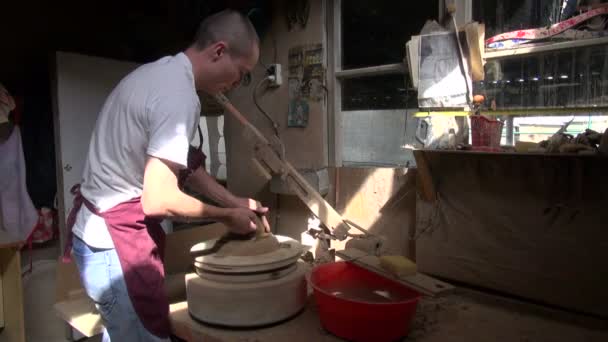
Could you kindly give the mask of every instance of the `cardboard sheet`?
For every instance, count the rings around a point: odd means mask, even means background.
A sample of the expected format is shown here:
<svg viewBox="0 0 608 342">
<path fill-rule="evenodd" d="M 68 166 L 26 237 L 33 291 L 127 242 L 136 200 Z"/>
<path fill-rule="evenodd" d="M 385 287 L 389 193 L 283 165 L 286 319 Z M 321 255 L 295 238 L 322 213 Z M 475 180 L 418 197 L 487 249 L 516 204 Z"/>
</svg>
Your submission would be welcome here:
<svg viewBox="0 0 608 342">
<path fill-rule="evenodd" d="M 605 181 L 608 159 L 595 157 L 547 155 L 523 155 L 435 152 L 424 152 L 437 189 L 439 199 L 436 205 L 418 199 L 416 231 L 417 243 L 417 260 L 419 271 L 437 276 L 495 290 L 572 310 L 608 317 L 608 278 L 604 276 L 605 262 L 608 258 L 608 232 L 605 228 L 608 221 L 608 185 Z"/>
</svg>

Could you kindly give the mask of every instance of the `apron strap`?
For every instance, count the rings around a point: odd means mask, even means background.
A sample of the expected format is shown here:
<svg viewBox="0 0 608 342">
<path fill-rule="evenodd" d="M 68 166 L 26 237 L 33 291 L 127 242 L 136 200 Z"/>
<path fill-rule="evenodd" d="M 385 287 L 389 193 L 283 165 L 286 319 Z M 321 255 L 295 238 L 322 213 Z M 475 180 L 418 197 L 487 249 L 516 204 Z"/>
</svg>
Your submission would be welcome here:
<svg viewBox="0 0 608 342">
<path fill-rule="evenodd" d="M 198 125 L 197 128 L 199 136 L 199 146 L 195 147 L 191 145 L 189 147 L 187 164 L 187 168 L 180 170 L 178 177 L 178 184 L 181 190 L 183 189 L 187 180 L 189 176 L 193 173 L 200 167 L 204 167 L 205 165 L 206 155 L 202 152 L 203 144 L 203 136 L 202 131 L 200 125 Z"/>
<path fill-rule="evenodd" d="M 73 236 L 72 229 L 75 223 L 77 214 L 81 207 L 83 203 L 84 199 L 80 191 L 80 184 L 76 184 L 70 189 L 70 193 L 74 196 L 73 202 L 73 206 L 68 216 L 66 224 L 66 230 L 65 234 L 67 238 L 65 244 L 62 258 L 62 262 L 67 263 L 71 263 L 71 252 L 73 240 Z"/>
</svg>

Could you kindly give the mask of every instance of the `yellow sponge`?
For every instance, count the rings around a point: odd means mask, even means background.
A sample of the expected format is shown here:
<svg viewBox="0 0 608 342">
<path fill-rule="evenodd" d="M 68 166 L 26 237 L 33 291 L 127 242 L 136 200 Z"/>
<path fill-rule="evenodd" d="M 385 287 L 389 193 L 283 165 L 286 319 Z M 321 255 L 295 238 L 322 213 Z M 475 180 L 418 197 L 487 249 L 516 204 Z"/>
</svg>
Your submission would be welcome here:
<svg viewBox="0 0 608 342">
<path fill-rule="evenodd" d="M 379 257 L 381 267 L 390 273 L 399 277 L 414 275 L 417 271 L 416 264 L 409 259 L 403 256 L 399 255 L 385 255 Z"/>
</svg>

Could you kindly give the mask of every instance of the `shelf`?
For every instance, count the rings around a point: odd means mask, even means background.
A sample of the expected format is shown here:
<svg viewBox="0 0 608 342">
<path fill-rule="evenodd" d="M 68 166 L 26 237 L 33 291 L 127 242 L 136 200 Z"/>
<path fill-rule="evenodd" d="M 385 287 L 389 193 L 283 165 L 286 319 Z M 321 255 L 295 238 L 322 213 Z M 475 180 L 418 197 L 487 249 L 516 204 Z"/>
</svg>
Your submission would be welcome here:
<svg viewBox="0 0 608 342">
<path fill-rule="evenodd" d="M 16 247 L 16 248 L 20 247 L 25 243 L 24 241 L 13 236 L 1 229 L 0 230 L 0 248 L 11 248 Z"/>
<path fill-rule="evenodd" d="M 584 47 L 604 44 L 608 44 L 608 37 L 600 37 L 598 38 L 593 38 L 570 41 L 558 42 L 550 42 L 531 44 L 523 44 L 518 47 L 507 49 L 485 49 L 484 59 L 488 60 L 509 57 L 513 57 L 537 53 Z"/>
<path fill-rule="evenodd" d="M 369 67 L 336 71 L 335 74 L 336 78 L 341 79 L 346 79 L 356 77 L 376 76 L 380 75 L 400 73 L 406 73 L 407 71 L 403 63 L 398 63 L 394 64 L 390 64 L 378 66 Z"/>
<path fill-rule="evenodd" d="M 504 115 L 523 116 L 552 115 L 566 115 L 577 114 L 600 113 L 608 113 L 608 107 L 580 107 L 576 108 L 546 108 L 514 109 L 510 109 L 490 111 L 486 110 L 479 111 L 481 115 L 490 116 L 500 116 Z M 433 111 L 419 111 L 413 114 L 416 117 L 443 116 L 466 116 L 473 115 L 473 111 L 452 111 L 448 110 L 444 111 L 435 110 Z"/>
<path fill-rule="evenodd" d="M 532 157 L 555 158 L 591 158 L 604 159 L 608 158 L 608 156 L 597 154 L 584 154 L 562 153 L 538 153 L 502 152 L 496 152 L 474 151 L 450 150 L 422 149 L 420 149 L 421 152 L 427 154 L 449 154 L 460 155 L 483 156 L 500 156 L 523 157 Z"/>
</svg>

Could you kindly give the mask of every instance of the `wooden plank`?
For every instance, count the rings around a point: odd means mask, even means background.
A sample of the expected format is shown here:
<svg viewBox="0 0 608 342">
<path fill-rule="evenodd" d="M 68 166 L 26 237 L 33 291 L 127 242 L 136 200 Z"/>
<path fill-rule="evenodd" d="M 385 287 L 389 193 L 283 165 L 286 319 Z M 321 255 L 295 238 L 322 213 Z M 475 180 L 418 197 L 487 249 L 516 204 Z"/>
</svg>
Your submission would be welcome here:
<svg viewBox="0 0 608 342">
<path fill-rule="evenodd" d="M 425 295 L 432 296 L 436 296 L 446 294 L 454 290 L 456 288 L 450 284 L 441 281 L 421 273 L 409 276 L 399 277 L 388 272 L 381 267 L 380 264 L 379 258 L 354 248 L 351 248 L 339 251 L 336 251 L 336 255 L 345 260 L 353 263 L 385 277 L 396 281 L 416 290 Z"/>
<path fill-rule="evenodd" d="M 427 161 L 426 156 L 423 151 L 419 150 L 414 150 L 413 152 L 414 154 L 418 171 L 417 184 L 419 192 L 424 200 L 428 202 L 436 202 L 437 200 L 436 188 L 433 180 L 431 171 Z"/>
<path fill-rule="evenodd" d="M 84 291 L 84 288 L 82 287 L 78 271 L 76 266 L 74 262 L 66 263 L 63 262 L 60 257 L 57 262 L 56 281 L 56 285 L 55 302 L 65 301 L 71 298 L 73 293 L 80 291 Z"/>
<path fill-rule="evenodd" d="M 4 297 L 3 290 L 3 278 L 1 272 L 0 275 L 0 329 L 4 328 L 5 324 L 4 317 L 4 302 L 3 295 Z"/>
<path fill-rule="evenodd" d="M 101 316 L 97 311 L 91 299 L 84 294 L 71 299 L 55 303 L 54 306 L 55 312 L 72 327 L 87 337 L 91 337 L 102 332 L 103 328 L 103 324 Z"/>
<path fill-rule="evenodd" d="M 24 243 L 24 241 L 13 236 L 1 229 L 0 230 L 0 248 L 21 247 Z"/>
<path fill-rule="evenodd" d="M 0 251 L 0 272 L 3 284 L 2 288 L 3 306 L 5 326 L 0 335 L 0 342 L 21 342 L 25 341 L 24 315 L 22 278 L 20 253 L 17 248 L 2 248 Z"/>
<path fill-rule="evenodd" d="M 341 215 L 311 186 L 308 183 L 295 169 L 291 164 L 286 161 L 283 163 L 287 170 L 288 175 L 287 180 L 288 184 L 311 211 L 314 214 L 332 231 L 341 240 L 341 234 L 349 231 L 349 227 L 345 224 Z"/>
<path fill-rule="evenodd" d="M 485 35 L 485 30 L 484 25 L 476 22 L 468 23 L 464 27 L 468 50 L 469 59 L 472 81 L 484 81 L 484 70 L 483 55 L 485 51 L 485 45 L 484 41 Z"/>
<path fill-rule="evenodd" d="M 345 224 L 341 216 L 295 168 L 286 160 L 282 160 L 276 152 L 271 147 L 269 142 L 260 131 L 247 120 L 230 102 L 223 94 L 219 94 L 215 96 L 219 103 L 243 125 L 245 129 L 251 133 L 246 135 L 254 146 L 256 157 L 261 164 L 270 171 L 277 175 L 283 177 L 287 184 L 306 205 L 311 211 L 315 215 L 325 224 L 336 237 L 341 240 L 345 239 L 350 227 Z"/>
<path fill-rule="evenodd" d="M 376 235 L 387 237 L 383 244 L 383 249 L 392 254 L 397 254 L 405 256 L 409 255 L 408 244 L 408 230 L 415 229 L 412 219 L 415 215 L 416 183 L 416 169 L 394 168 L 372 168 L 344 167 L 336 170 L 339 175 L 335 186 L 337 190 L 335 208 L 346 220 L 352 221 Z M 336 243 L 335 249 L 343 249 Z"/>
</svg>

